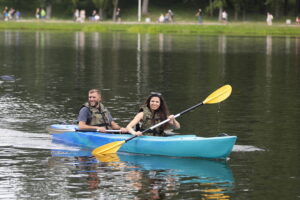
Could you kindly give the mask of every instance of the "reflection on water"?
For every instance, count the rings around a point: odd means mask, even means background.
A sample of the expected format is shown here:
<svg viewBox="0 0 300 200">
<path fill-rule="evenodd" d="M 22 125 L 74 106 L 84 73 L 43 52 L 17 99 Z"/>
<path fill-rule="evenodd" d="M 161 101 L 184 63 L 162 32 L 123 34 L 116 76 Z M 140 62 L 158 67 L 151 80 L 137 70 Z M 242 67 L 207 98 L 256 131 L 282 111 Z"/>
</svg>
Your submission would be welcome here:
<svg viewBox="0 0 300 200">
<path fill-rule="evenodd" d="M 296 38 L 295 39 L 295 44 L 296 48 L 295 49 L 295 53 L 296 55 L 300 54 L 300 38 L 298 37 Z"/>
<path fill-rule="evenodd" d="M 266 74 L 267 84 L 270 84 L 272 76 L 272 38 L 271 36 L 267 36 L 266 41 Z M 268 88 L 270 88 L 269 86 Z"/>
<path fill-rule="evenodd" d="M 218 37 L 219 42 L 218 46 L 218 50 L 220 54 L 226 54 L 227 42 L 227 37 L 224 35 L 222 35 Z"/>
<path fill-rule="evenodd" d="M 185 193 L 192 193 L 203 199 L 210 199 L 218 197 L 224 199 L 229 199 L 234 186 L 234 182 L 231 170 L 226 163 L 222 162 L 207 160 L 183 158 L 176 158 L 157 156 L 149 156 L 126 154 L 116 154 L 103 156 L 96 159 L 90 156 L 90 152 L 57 150 L 52 152 L 52 167 L 57 167 L 54 165 L 61 165 L 62 160 L 64 164 L 73 164 L 79 174 L 86 176 L 87 182 L 89 189 L 97 189 L 102 188 L 99 195 L 104 191 L 107 198 L 117 194 L 113 194 L 104 188 L 110 187 L 113 180 L 114 186 L 118 188 L 118 197 L 121 198 L 125 196 L 137 199 L 172 199 L 174 196 L 185 199 L 187 197 Z M 180 192 L 184 186 L 184 192 Z M 125 189 L 130 187 L 130 191 Z M 117 178 L 118 182 L 114 182 Z"/>
</svg>

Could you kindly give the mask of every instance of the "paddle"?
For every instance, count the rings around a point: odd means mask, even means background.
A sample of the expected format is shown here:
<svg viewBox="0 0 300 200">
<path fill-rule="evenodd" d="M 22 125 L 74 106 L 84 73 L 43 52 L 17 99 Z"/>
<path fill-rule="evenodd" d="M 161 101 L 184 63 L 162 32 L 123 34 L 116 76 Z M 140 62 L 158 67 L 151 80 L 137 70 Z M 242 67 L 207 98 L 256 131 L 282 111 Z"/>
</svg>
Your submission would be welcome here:
<svg viewBox="0 0 300 200">
<path fill-rule="evenodd" d="M 97 129 L 75 129 L 76 132 L 98 132 Z M 104 132 L 113 133 L 121 133 L 121 130 L 107 130 Z"/>
<path fill-rule="evenodd" d="M 198 107 L 205 104 L 211 104 L 218 103 L 228 98 L 230 95 L 232 91 L 232 87 L 229 85 L 224 85 L 224 86 L 218 89 L 208 96 L 204 101 L 193 106 L 173 116 L 176 118 L 188 112 L 193 110 Z M 93 155 L 101 155 L 105 154 L 116 153 L 121 146 L 125 143 L 137 137 L 137 135 L 134 136 L 129 138 L 123 141 L 117 141 L 106 144 L 95 149 L 92 152 Z M 170 121 L 170 119 L 167 119 L 143 131 L 142 133 L 144 133 L 150 130 L 152 130 Z"/>
</svg>

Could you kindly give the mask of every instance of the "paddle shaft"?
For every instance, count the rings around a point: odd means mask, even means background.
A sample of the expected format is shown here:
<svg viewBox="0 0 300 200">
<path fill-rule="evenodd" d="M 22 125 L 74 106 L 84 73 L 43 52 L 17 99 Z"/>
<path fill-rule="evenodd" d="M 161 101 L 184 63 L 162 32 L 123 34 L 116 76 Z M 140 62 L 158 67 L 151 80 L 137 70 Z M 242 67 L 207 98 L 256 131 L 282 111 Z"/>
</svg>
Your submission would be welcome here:
<svg viewBox="0 0 300 200">
<path fill-rule="evenodd" d="M 174 118 L 176 118 L 188 112 L 193 110 L 198 107 L 202 105 L 204 105 L 204 103 L 202 102 L 200 103 L 199 103 L 179 113 L 175 115 L 174 114 Z M 142 130 L 142 134 L 146 132 L 154 129 L 170 121 L 170 119 L 167 119 L 163 121 L 143 131 Z M 136 137 L 138 136 L 136 135 L 132 137 L 125 140 L 125 143 L 135 138 Z"/>
<path fill-rule="evenodd" d="M 76 129 L 77 132 L 98 132 L 97 129 Z M 106 130 L 106 132 L 113 133 L 119 133 L 122 131 L 120 130 Z"/>
</svg>

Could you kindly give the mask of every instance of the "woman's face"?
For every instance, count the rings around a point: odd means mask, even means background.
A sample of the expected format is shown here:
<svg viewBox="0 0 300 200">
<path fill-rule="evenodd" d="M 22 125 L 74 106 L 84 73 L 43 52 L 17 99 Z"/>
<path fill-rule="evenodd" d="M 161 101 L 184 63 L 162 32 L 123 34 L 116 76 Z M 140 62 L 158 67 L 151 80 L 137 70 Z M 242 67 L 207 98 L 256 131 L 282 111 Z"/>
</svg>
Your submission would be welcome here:
<svg viewBox="0 0 300 200">
<path fill-rule="evenodd" d="M 152 97 L 150 100 L 150 101 L 149 105 L 151 110 L 155 110 L 154 111 L 159 109 L 160 105 L 161 101 L 160 103 L 160 98 L 158 97 Z"/>
</svg>

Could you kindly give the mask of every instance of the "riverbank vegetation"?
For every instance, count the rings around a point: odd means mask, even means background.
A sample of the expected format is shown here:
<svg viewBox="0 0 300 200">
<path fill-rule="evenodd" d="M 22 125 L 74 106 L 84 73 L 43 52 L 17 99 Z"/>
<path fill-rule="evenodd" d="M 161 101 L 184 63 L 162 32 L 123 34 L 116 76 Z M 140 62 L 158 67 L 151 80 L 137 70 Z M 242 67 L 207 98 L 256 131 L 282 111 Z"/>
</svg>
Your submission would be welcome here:
<svg viewBox="0 0 300 200">
<path fill-rule="evenodd" d="M 237 35 L 246 35 L 263 36 L 267 35 L 286 36 L 300 36 L 300 25 L 295 22 L 295 18 L 300 12 L 300 0 L 288 0 L 284 1 L 272 0 L 211 0 L 207 1 L 185 0 L 140 0 L 141 4 L 141 15 L 138 19 L 138 0 L 73 0 L 69 1 L 53 0 L 0 0 L 0 9 L 3 10 L 0 23 L 0 29 L 21 30 L 41 30 L 64 31 L 106 32 L 116 31 L 120 32 L 141 33 L 203 34 L 208 35 L 214 34 Z M 169 9 L 175 14 L 172 22 L 166 23 L 157 23 L 158 18 L 161 14 L 165 14 Z M 4 10 L 9 10 L 20 11 L 20 18 L 16 19 L 16 15 L 5 21 Z M 85 11 L 86 16 L 84 20 L 80 22 L 75 20 L 73 14 L 76 9 Z M 266 12 L 270 12 L 274 14 L 273 26 L 266 26 Z M 46 11 L 46 15 L 44 19 L 36 18 L 36 8 L 42 8 Z M 197 20 L 196 11 L 201 7 L 203 24 L 197 24 Z M 225 9 L 228 14 L 227 23 L 223 23 L 220 19 L 220 15 Z M 90 17 L 94 9 L 100 16 L 100 20 L 93 21 Z M 116 8 L 121 8 L 120 21 L 116 20 Z M 291 24 L 286 24 L 288 19 Z"/>
<path fill-rule="evenodd" d="M 264 36 L 268 35 L 279 36 L 300 36 L 300 26 L 292 25 L 286 25 L 279 23 L 272 26 L 268 26 L 264 23 L 230 23 L 226 24 L 216 23 L 209 23 L 200 25 L 196 23 L 192 24 L 180 23 L 165 24 L 151 23 L 112 23 L 108 22 L 86 23 L 78 23 L 71 21 L 55 20 L 36 21 L 30 20 L 11 22 L 0 22 L 0 29 L 19 30 L 27 30 L 32 31 L 39 30 L 62 31 L 73 31 L 96 32 L 116 32 L 139 33 L 160 33 L 183 34 L 191 34 L 214 35 L 219 34 L 241 36 L 245 35 L 250 36 Z"/>
<path fill-rule="evenodd" d="M 223 10 L 227 10 L 229 21 L 265 21 L 266 13 L 269 12 L 274 15 L 274 21 L 284 21 L 289 18 L 290 18 L 293 22 L 297 15 L 300 15 L 300 0 L 205 0 L 122 0 L 70 0 L 66 1 L 58 0 L 0 0 L 0 6 L 2 17 L 3 18 L 5 7 L 9 10 L 12 8 L 16 11 L 20 11 L 22 17 L 26 19 L 29 18 L 35 18 L 36 8 L 41 8 L 46 10 L 46 18 L 65 19 L 72 19 L 74 11 L 77 9 L 86 11 L 87 17 L 92 15 L 93 10 L 96 10 L 102 20 L 110 20 L 115 19 L 116 11 L 117 8 L 121 8 L 121 16 L 124 21 L 137 21 L 138 6 L 138 2 L 141 1 L 141 9 L 142 19 L 148 18 L 152 18 L 153 21 L 158 18 L 160 14 L 165 14 L 170 8 L 175 14 L 175 19 L 181 21 L 195 21 L 195 14 L 197 9 L 201 8 L 205 19 L 218 20 Z"/>
</svg>

